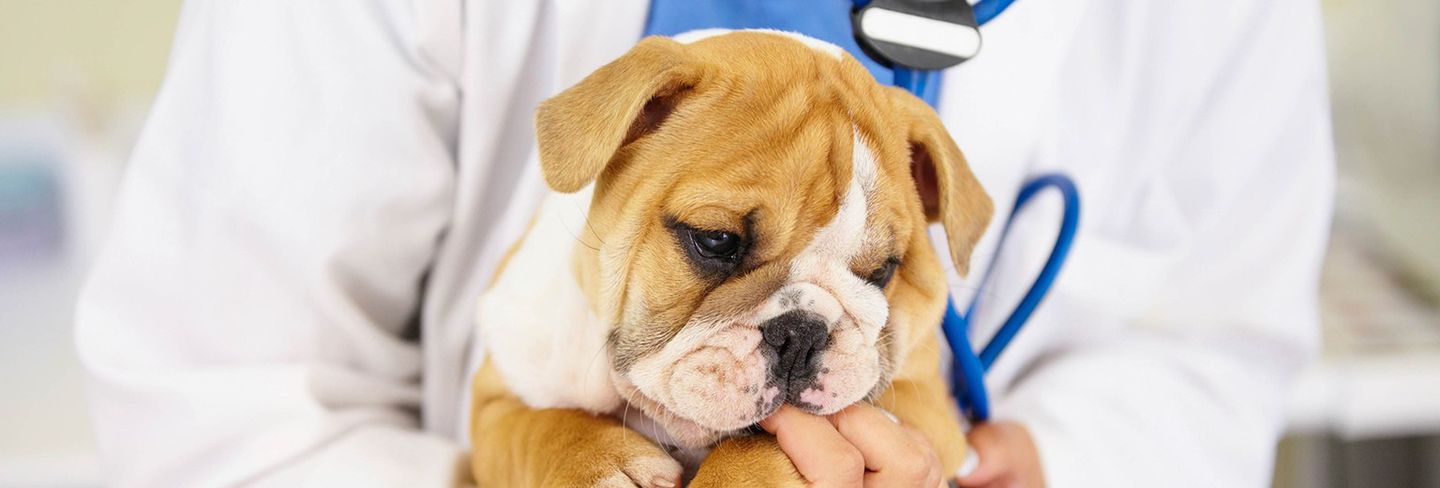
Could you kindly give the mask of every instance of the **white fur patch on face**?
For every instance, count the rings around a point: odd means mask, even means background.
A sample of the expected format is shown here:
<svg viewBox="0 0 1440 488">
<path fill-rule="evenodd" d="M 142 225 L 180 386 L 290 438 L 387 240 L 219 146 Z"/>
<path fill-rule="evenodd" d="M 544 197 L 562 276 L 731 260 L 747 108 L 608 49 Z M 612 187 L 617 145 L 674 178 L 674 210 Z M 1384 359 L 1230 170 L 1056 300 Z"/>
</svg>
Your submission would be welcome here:
<svg viewBox="0 0 1440 488">
<path fill-rule="evenodd" d="M 792 281 L 804 281 L 809 273 L 816 272 L 818 267 L 839 266 L 845 269 L 845 274 L 849 275 L 849 263 L 859 252 L 864 241 L 866 223 L 868 216 L 868 195 L 874 191 L 878 170 L 873 152 L 860 136 L 858 130 L 854 130 L 852 141 L 852 176 L 838 212 L 828 224 L 818 230 L 805 250 L 801 252 L 792 265 Z"/>
<path fill-rule="evenodd" d="M 876 188 L 878 165 L 877 160 L 870 146 L 863 138 L 857 126 L 853 130 L 853 150 L 852 169 L 861 189 L 867 197 L 875 193 Z"/>
<path fill-rule="evenodd" d="M 845 53 L 844 49 L 832 43 L 794 32 L 769 29 L 752 29 L 736 30 L 716 28 L 689 31 L 673 36 L 672 39 L 683 44 L 688 44 L 705 39 L 734 32 L 758 32 L 783 36 L 800 42 L 810 48 L 825 54 L 837 60 L 841 60 Z"/>
<path fill-rule="evenodd" d="M 826 312 L 826 303 L 838 303 L 847 317 L 860 325 L 866 340 L 873 344 L 888 317 L 888 304 L 882 292 L 853 273 L 849 265 L 862 249 L 868 234 L 865 228 L 869 212 L 868 196 L 875 191 L 878 168 L 873 151 L 856 130 L 853 138 L 852 177 L 839 210 L 831 222 L 818 230 L 810 243 L 791 263 L 789 285 L 781 288 L 761 309 L 774 313 L 759 316 L 762 321 L 793 310 L 813 312 L 825 317 L 834 332 L 837 319 Z M 830 301 L 809 299 L 796 301 L 793 296 L 814 297 L 818 292 L 830 296 Z"/>
</svg>

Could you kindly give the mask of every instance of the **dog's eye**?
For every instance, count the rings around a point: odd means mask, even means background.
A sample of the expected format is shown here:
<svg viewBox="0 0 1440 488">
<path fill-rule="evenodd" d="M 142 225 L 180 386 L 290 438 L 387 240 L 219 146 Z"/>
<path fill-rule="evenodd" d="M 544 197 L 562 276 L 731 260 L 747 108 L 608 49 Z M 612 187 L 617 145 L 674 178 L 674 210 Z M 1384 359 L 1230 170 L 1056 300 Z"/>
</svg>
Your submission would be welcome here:
<svg viewBox="0 0 1440 488">
<path fill-rule="evenodd" d="M 739 236 L 730 232 L 718 231 L 694 230 L 692 235 L 698 254 L 706 258 L 714 259 L 733 260 L 738 256 L 742 244 Z"/>
<path fill-rule="evenodd" d="M 898 259 L 893 257 L 886 260 L 882 266 L 870 274 L 866 279 L 871 284 L 879 288 L 884 289 L 892 279 L 894 274 L 900 263 Z"/>
<path fill-rule="evenodd" d="M 754 243 L 754 236 L 748 236 L 750 227 L 748 219 L 745 223 L 746 231 L 742 233 L 731 230 L 704 229 L 689 225 L 674 218 L 667 218 L 665 224 L 671 231 L 675 239 L 679 251 L 683 252 L 696 274 L 711 280 L 721 280 L 726 279 L 738 270 L 746 258 L 746 254 Z"/>
</svg>

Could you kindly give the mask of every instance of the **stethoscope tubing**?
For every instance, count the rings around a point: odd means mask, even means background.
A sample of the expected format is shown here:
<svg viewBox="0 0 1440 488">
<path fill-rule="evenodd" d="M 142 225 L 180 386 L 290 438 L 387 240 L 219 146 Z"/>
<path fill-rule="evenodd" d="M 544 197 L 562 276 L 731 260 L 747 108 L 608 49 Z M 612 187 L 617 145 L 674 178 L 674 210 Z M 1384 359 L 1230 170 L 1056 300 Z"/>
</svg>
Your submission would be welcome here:
<svg viewBox="0 0 1440 488">
<path fill-rule="evenodd" d="M 1022 299 L 991 340 L 979 354 L 980 363 L 986 371 L 990 369 L 999 355 L 1009 344 L 1024 323 L 1028 320 L 1052 286 L 1071 248 L 1079 224 L 1080 204 L 1079 194 L 1074 181 L 1065 175 L 1052 173 L 1035 177 L 1024 186 L 1017 197 L 1015 205 L 997 244 L 997 249 L 1003 249 L 1015 221 L 1014 217 L 1033 197 L 1046 188 L 1053 188 L 1059 191 L 1064 199 L 1063 216 L 1059 233 L 1043 268 Z M 992 260 L 978 288 L 984 290 L 991 276 L 996 261 Z M 966 311 L 965 317 L 972 317 L 979 299 L 978 294 Z"/>
<path fill-rule="evenodd" d="M 955 394 L 967 416 L 974 422 L 982 422 L 990 418 L 988 394 L 984 385 L 984 374 L 989 371 L 1001 353 L 1011 342 L 1038 307 L 1053 285 L 1071 249 L 1078 227 L 1081 208 L 1079 193 L 1073 180 L 1063 174 L 1051 173 L 1034 177 L 1023 186 L 1017 197 L 1009 219 L 1002 230 L 996 249 L 1003 250 L 1017 215 L 1042 190 L 1054 189 L 1063 196 L 1063 213 L 1060 229 L 1050 253 L 1038 276 L 989 342 L 976 354 L 969 337 L 969 325 L 991 279 L 998 259 L 993 259 L 976 289 L 975 294 L 963 315 L 957 311 L 953 299 L 948 302 L 942 327 L 953 355 L 952 382 Z"/>
</svg>

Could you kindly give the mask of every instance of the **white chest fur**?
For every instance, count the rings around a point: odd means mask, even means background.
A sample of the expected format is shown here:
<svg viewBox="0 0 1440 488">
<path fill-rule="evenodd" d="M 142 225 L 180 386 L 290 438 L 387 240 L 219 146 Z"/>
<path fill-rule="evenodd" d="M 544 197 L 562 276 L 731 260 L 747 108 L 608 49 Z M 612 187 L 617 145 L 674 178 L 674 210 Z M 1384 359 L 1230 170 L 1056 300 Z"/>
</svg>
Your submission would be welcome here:
<svg viewBox="0 0 1440 488">
<path fill-rule="evenodd" d="M 588 188 L 574 194 L 549 194 L 541 205 L 533 225 L 490 289 L 482 296 L 478 307 L 479 333 L 492 363 L 500 372 L 510 390 L 529 406 L 537 408 L 577 408 L 597 413 L 611 413 L 623 404 L 610 378 L 611 362 L 605 351 L 606 327 L 591 311 L 572 271 L 576 240 L 586 235 L 586 210 L 590 205 L 591 192 Z"/>
</svg>

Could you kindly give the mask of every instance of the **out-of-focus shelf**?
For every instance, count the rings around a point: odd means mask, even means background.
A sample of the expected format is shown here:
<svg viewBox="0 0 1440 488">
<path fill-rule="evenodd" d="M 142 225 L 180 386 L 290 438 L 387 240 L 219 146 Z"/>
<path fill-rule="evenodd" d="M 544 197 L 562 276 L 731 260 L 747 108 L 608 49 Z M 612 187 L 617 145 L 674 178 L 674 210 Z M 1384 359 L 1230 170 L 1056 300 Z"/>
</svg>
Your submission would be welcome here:
<svg viewBox="0 0 1440 488">
<path fill-rule="evenodd" d="M 1349 440 L 1390 437 L 1440 434 L 1440 349 L 1389 355 L 1375 355 L 1325 359 L 1304 372 L 1292 393 L 1288 413 L 1292 432 L 1330 433 Z"/>
<path fill-rule="evenodd" d="M 1325 342 L 1323 358 L 1304 371 L 1291 394 L 1288 416 L 1292 432 L 1332 434 L 1348 440 L 1440 434 L 1440 313 L 1411 293 L 1402 279 L 1356 235 L 1337 231 L 1331 242 L 1323 275 L 1321 297 Z"/>
</svg>

